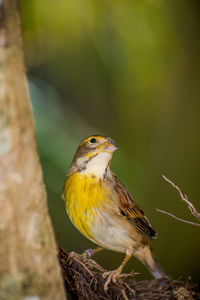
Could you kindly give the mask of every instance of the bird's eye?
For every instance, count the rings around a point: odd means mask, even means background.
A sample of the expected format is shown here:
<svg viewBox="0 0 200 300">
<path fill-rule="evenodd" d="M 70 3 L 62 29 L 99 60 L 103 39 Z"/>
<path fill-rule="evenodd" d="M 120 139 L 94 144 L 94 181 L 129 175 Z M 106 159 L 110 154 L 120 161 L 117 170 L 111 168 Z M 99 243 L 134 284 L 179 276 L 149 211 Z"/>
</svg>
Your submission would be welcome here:
<svg viewBox="0 0 200 300">
<path fill-rule="evenodd" d="M 90 143 L 96 143 L 98 141 L 94 138 L 91 138 L 90 141 Z"/>
</svg>

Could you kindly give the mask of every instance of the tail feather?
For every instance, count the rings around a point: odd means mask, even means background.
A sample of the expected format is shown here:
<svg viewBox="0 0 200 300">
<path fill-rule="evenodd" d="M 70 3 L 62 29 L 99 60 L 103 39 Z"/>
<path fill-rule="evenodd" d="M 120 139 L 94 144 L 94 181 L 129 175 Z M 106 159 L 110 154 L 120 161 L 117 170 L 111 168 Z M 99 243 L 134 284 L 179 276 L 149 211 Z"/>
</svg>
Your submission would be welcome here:
<svg viewBox="0 0 200 300">
<path fill-rule="evenodd" d="M 154 266 L 155 264 L 154 270 L 149 268 L 148 268 L 151 273 L 155 279 L 157 279 L 161 278 L 168 277 L 167 275 L 159 263 L 155 260 L 154 261 Z"/>
<path fill-rule="evenodd" d="M 146 247 L 139 251 L 137 251 L 136 255 L 134 254 L 147 268 L 153 276 L 155 279 L 164 278 L 168 277 L 164 270 L 158 262 L 154 254 L 148 245 L 147 247 Z"/>
</svg>

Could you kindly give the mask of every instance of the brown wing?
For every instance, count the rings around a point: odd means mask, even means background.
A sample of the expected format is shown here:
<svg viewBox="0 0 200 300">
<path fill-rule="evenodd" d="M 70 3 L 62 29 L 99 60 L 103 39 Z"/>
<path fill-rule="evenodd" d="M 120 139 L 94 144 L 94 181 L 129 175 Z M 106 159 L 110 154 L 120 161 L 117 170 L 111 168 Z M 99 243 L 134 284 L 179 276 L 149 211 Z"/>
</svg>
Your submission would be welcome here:
<svg viewBox="0 0 200 300">
<path fill-rule="evenodd" d="M 114 188 L 118 195 L 120 200 L 121 206 L 120 211 L 121 215 L 125 217 L 135 226 L 142 232 L 150 238 L 154 238 L 156 237 L 156 233 L 145 216 L 143 212 L 133 200 L 129 192 L 128 191 L 116 176 L 114 174 L 115 184 Z"/>
</svg>

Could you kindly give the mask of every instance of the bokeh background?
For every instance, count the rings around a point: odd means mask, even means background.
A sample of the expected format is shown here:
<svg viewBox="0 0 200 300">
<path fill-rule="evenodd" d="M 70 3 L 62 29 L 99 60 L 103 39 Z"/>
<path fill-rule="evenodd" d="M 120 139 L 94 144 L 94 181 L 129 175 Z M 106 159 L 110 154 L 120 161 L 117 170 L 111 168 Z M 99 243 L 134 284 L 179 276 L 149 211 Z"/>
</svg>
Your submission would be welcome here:
<svg viewBox="0 0 200 300">
<path fill-rule="evenodd" d="M 176 191 L 161 178 L 163 173 L 180 186 L 200 211 L 199 195 L 200 149 L 199 131 L 200 126 L 200 0 L 175 0 L 171 1 L 157 0 L 83 0 L 42 0 L 20 0 L 25 53 L 28 76 L 28 81 L 35 120 L 38 147 L 48 194 L 49 209 L 56 236 L 60 235 L 60 244 L 68 251 L 82 252 L 93 245 L 74 228 L 67 217 L 61 195 L 66 173 L 69 167 L 76 148 L 82 139 L 91 134 L 101 134 L 112 137 L 120 147 L 115 154 L 111 165 L 113 170 L 126 185 L 136 201 L 143 209 L 158 233 L 158 239 L 151 242 L 152 246 L 160 262 L 172 278 L 192 276 L 195 281 L 200 281 L 200 251 L 200 228 L 182 223 L 155 211 L 157 207 L 189 220 L 195 221 L 188 211 L 187 206 L 180 200 Z M 116 268 L 121 262 L 123 255 L 109 251 L 103 251 L 96 256 L 96 260 L 107 269 Z M 150 278 L 149 272 L 133 257 L 124 270 L 129 272 L 133 269 L 142 274 L 137 276 L 138 279 Z"/>
</svg>

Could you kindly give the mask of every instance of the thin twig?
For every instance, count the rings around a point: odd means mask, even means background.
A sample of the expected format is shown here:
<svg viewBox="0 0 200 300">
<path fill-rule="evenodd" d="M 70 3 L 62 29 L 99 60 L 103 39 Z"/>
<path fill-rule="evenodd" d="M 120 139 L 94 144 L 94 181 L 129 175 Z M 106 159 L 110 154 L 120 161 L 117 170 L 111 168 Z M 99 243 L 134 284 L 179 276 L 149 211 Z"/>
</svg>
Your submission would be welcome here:
<svg viewBox="0 0 200 300">
<path fill-rule="evenodd" d="M 160 209 L 156 209 L 157 212 L 160 212 L 164 214 L 168 215 L 177 220 L 185 223 L 193 225 L 198 226 L 200 227 L 200 224 L 198 223 L 191 222 L 180 218 L 178 217 L 177 217 L 171 213 L 164 211 Z"/>
<path fill-rule="evenodd" d="M 186 195 L 183 195 L 183 194 L 179 187 L 176 185 L 170 180 L 165 176 L 163 174 L 162 176 L 164 179 L 166 181 L 172 185 L 178 192 L 181 198 L 188 206 L 188 207 L 190 210 L 193 216 L 194 215 L 200 222 L 200 212 L 199 214 L 193 204 L 189 201 Z"/>
<path fill-rule="evenodd" d="M 121 293 L 124 299 L 124 300 L 128 300 L 128 298 L 124 290 L 121 290 Z"/>
<path fill-rule="evenodd" d="M 189 201 L 186 195 L 183 195 L 183 194 L 179 187 L 166 177 L 167 176 L 162 175 L 163 179 L 172 185 L 178 192 L 180 196 L 181 200 L 182 200 L 187 204 L 190 211 L 193 216 L 199 221 L 200 221 L 200 214 L 196 209 L 193 204 Z M 170 216 L 177 220 L 178 220 L 185 223 L 197 226 L 200 226 L 200 224 L 198 223 L 191 222 L 177 217 L 171 213 L 164 211 L 160 209 L 156 209 L 156 211 L 157 211 Z"/>
</svg>

